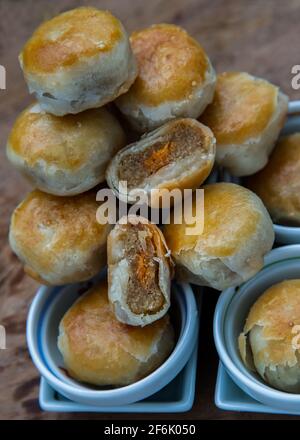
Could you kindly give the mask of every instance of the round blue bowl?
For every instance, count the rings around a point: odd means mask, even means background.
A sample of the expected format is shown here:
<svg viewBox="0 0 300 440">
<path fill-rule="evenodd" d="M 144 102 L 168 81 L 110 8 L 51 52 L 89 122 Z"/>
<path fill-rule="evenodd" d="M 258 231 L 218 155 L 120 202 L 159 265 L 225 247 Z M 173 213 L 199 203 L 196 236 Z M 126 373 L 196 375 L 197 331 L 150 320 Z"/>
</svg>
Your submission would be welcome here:
<svg viewBox="0 0 300 440">
<path fill-rule="evenodd" d="M 139 381 L 124 387 L 105 389 L 90 387 L 69 377 L 64 369 L 63 359 L 57 347 L 58 328 L 61 318 L 82 292 L 91 287 L 91 283 L 84 283 L 58 287 L 40 287 L 30 307 L 27 322 L 27 343 L 33 361 L 40 373 L 54 389 L 69 399 L 83 404 L 96 405 L 121 405 L 133 403 L 144 399 L 155 393 L 172 381 L 185 365 L 189 359 L 194 349 L 198 333 L 198 315 L 196 301 L 190 285 L 186 284 L 172 284 L 172 301 L 171 312 L 177 333 L 177 342 L 173 351 L 163 364 L 153 372 Z"/>
</svg>

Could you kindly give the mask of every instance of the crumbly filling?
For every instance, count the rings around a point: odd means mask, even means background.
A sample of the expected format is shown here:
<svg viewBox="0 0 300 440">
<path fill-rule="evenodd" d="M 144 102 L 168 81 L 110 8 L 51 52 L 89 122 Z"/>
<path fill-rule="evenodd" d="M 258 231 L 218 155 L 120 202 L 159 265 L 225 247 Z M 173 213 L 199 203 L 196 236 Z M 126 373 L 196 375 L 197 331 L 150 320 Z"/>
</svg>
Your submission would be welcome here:
<svg viewBox="0 0 300 440">
<path fill-rule="evenodd" d="M 128 189 L 142 185 L 145 179 L 156 173 L 162 168 L 172 163 L 191 155 L 196 151 L 200 149 L 206 152 L 208 147 L 202 132 L 200 133 L 197 127 L 192 127 L 183 122 L 175 125 L 172 130 L 168 133 L 159 137 L 157 141 L 143 150 L 132 153 L 125 153 L 119 163 L 118 170 L 118 176 L 119 180 L 127 181 Z"/>
<path fill-rule="evenodd" d="M 136 314 L 152 314 L 156 313 L 163 307 L 165 300 L 159 286 L 159 265 L 156 259 L 157 257 L 155 246 L 152 239 L 151 232 L 147 226 L 140 223 L 136 225 L 128 224 L 126 233 L 123 238 L 124 242 L 125 255 L 129 263 L 130 270 L 127 291 L 127 303 L 131 311 Z"/>
</svg>

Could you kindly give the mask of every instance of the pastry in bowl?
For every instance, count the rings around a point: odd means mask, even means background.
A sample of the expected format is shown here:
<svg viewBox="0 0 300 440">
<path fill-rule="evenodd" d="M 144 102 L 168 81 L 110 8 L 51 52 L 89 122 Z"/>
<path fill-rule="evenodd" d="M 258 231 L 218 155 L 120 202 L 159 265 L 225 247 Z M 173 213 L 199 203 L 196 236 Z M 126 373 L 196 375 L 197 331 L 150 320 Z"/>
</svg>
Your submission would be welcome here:
<svg viewBox="0 0 300 440">
<path fill-rule="evenodd" d="M 300 279 L 290 279 L 274 285 L 268 288 L 258 299 L 252 307 L 247 318 L 243 331 L 240 335 L 238 340 L 240 353 L 244 363 L 250 369 L 258 372 L 264 381 L 271 386 L 280 390 L 292 393 L 300 394 Z"/>
<path fill-rule="evenodd" d="M 59 328 L 58 347 L 63 357 L 65 366 L 70 376 L 79 381 L 99 386 L 121 386 L 128 385 L 137 381 L 148 375 L 160 366 L 170 354 L 174 346 L 174 332 L 168 315 L 157 321 L 145 327 L 129 326 L 118 321 L 111 310 L 108 299 L 106 282 L 102 281 L 101 283 L 92 288 L 79 298 L 67 312 L 61 320 Z"/>
</svg>

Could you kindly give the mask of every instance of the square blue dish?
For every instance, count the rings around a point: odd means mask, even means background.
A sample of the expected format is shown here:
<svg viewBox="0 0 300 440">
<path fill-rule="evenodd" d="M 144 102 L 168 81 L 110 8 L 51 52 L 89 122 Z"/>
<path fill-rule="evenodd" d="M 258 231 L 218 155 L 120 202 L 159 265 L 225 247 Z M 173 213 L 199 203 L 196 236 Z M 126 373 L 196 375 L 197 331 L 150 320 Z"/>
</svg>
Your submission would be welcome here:
<svg viewBox="0 0 300 440">
<path fill-rule="evenodd" d="M 220 361 L 218 371 L 215 392 L 215 403 L 217 407 L 223 410 L 241 412 L 249 412 L 262 413 L 277 414 L 300 415 L 300 408 L 298 412 L 290 412 L 267 406 L 255 400 L 238 387 L 230 377 L 222 363 Z"/>
<path fill-rule="evenodd" d="M 193 405 L 195 394 L 195 388 L 197 365 L 197 352 L 198 345 L 197 343 L 190 359 L 182 371 L 166 386 L 161 390 L 153 395 L 142 401 L 127 405 L 108 407 L 93 406 L 85 405 L 71 401 L 57 393 L 46 381 L 43 377 L 41 379 L 39 397 L 39 402 L 42 409 L 46 411 L 57 412 L 87 412 L 110 413 L 179 413 L 189 411 Z"/>
</svg>

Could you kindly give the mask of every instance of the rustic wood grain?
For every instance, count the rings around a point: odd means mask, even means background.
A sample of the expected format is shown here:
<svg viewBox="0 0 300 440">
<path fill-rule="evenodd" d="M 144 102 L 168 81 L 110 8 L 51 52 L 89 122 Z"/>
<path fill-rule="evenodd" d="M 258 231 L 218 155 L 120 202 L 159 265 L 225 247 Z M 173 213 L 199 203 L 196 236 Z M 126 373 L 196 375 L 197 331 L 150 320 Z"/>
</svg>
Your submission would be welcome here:
<svg viewBox="0 0 300 440">
<path fill-rule="evenodd" d="M 7 330 L 7 350 L 0 350 L 0 419 L 63 419 L 84 418 L 110 420 L 117 417 L 112 414 L 76 415 L 44 413 L 40 410 L 37 401 L 39 380 L 38 374 L 29 357 L 25 340 L 26 316 L 30 302 L 38 286 L 35 282 L 24 275 L 20 264 L 10 250 L 7 243 L 8 222 L 11 212 L 29 188 L 28 184 L 10 167 L 5 158 L 5 144 L 8 133 L 16 116 L 31 100 L 27 92 L 18 63 L 17 56 L 25 41 L 40 22 L 62 11 L 81 5 L 93 5 L 111 10 L 122 20 L 129 31 L 159 22 L 171 22 L 183 26 L 200 41 L 208 52 L 217 71 L 230 70 L 244 70 L 266 78 L 281 86 L 291 99 L 300 99 L 300 91 L 293 91 L 291 85 L 291 67 L 295 64 L 300 64 L 299 53 L 299 30 L 300 0 L 226 0 L 112 0 L 86 1 L 64 0 L 54 1 L 38 0 L 0 0 L 0 63 L 7 68 L 7 91 L 0 90 L 0 130 L 2 147 L 0 153 L 0 204 L 1 208 L 0 223 L 0 324 L 5 325 Z M 201 327 L 196 400 L 192 412 L 180 415 L 157 415 L 161 418 L 212 419 L 282 419 L 288 417 L 223 412 L 214 407 L 213 396 L 216 376 L 217 360 L 212 338 L 212 317 L 217 294 L 212 291 L 205 299 Z M 153 415 L 133 415 L 137 418 L 153 418 Z M 127 415 L 118 415 L 117 418 L 132 418 Z"/>
</svg>

